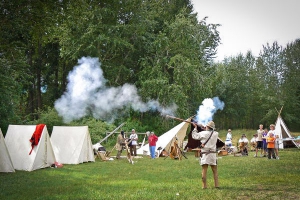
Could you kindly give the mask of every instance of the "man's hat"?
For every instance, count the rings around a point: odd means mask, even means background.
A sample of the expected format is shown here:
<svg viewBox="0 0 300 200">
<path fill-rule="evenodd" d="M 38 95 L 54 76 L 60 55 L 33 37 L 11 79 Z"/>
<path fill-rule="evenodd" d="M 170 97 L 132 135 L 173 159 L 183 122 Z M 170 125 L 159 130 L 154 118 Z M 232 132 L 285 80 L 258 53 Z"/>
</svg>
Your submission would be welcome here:
<svg viewBox="0 0 300 200">
<path fill-rule="evenodd" d="M 213 121 L 209 121 L 211 122 L 208 122 L 206 126 L 211 127 L 209 128 L 215 129 L 215 123 Z"/>
</svg>

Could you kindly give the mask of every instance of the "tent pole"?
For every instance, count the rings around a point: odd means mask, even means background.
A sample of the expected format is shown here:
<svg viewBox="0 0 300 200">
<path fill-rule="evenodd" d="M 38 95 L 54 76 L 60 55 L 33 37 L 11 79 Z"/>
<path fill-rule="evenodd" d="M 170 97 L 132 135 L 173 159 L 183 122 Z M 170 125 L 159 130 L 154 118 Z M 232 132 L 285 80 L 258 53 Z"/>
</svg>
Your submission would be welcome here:
<svg viewBox="0 0 300 200">
<path fill-rule="evenodd" d="M 98 142 L 100 143 L 100 144 L 109 137 L 113 134 L 124 125 L 125 125 L 125 122 L 120 125 L 114 130 L 104 138 Z"/>
</svg>

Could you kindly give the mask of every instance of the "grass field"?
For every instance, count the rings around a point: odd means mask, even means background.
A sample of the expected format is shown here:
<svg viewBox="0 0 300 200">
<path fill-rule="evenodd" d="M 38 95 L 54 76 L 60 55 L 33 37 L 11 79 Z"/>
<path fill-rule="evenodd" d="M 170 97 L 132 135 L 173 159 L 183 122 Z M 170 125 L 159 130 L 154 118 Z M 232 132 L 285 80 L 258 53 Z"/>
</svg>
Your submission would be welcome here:
<svg viewBox="0 0 300 200">
<path fill-rule="evenodd" d="M 0 173 L 0 199 L 103 199 L 182 199 L 186 200 L 205 199 L 300 199 L 300 149 L 293 148 L 291 149 L 285 149 L 280 151 L 280 160 L 269 160 L 263 157 L 253 158 L 254 153 L 251 151 L 249 156 L 237 157 L 231 155 L 219 157 L 218 162 L 220 189 L 213 188 L 213 180 L 211 170 L 209 170 L 208 177 L 208 189 L 204 190 L 201 189 L 201 167 L 193 152 L 186 153 L 188 159 L 176 160 L 169 158 L 160 158 L 152 160 L 147 157 L 136 159 L 134 165 L 128 163 L 127 159 L 116 160 L 103 162 L 97 158 L 95 162 L 86 163 L 77 165 L 64 165 L 64 167 L 59 169 L 53 168 L 40 169 L 32 172 L 18 171 L 15 173 Z M 112 155 L 117 154 L 114 151 Z"/>
</svg>

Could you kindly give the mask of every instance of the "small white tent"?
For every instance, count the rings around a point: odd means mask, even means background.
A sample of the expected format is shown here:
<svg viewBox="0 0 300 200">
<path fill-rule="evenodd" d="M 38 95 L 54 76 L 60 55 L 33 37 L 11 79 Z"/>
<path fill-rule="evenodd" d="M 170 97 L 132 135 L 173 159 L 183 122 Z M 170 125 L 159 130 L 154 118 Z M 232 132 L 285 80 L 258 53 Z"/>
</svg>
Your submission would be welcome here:
<svg viewBox="0 0 300 200">
<path fill-rule="evenodd" d="M 189 123 L 185 122 L 181 122 L 181 123 L 169 130 L 169 131 L 158 137 L 158 140 L 156 144 L 156 148 L 155 150 L 158 155 L 161 151 L 157 150 L 159 148 L 162 150 L 164 149 L 169 152 L 171 148 L 174 144 L 173 144 L 175 141 L 177 136 L 178 141 L 182 142 L 184 139 L 186 135 L 187 128 L 189 127 Z M 147 144 L 137 150 L 137 154 L 144 154 L 144 151 L 148 155 L 150 154 L 149 149 L 149 144 Z M 189 121 L 190 121 L 190 119 L 186 120 Z"/>
<path fill-rule="evenodd" d="M 299 144 L 295 142 L 295 141 L 291 139 L 292 137 L 289 130 L 283 120 L 280 115 L 279 115 L 275 124 L 275 132 L 278 136 L 279 134 L 279 148 L 282 149 L 285 147 L 292 147 L 296 146 L 296 147 L 300 148 Z M 286 140 L 289 139 L 290 137 L 290 140 Z"/>
<path fill-rule="evenodd" d="M 38 145 L 34 147 L 30 155 L 28 154 L 32 148 L 30 141 L 32 136 L 35 131 L 36 127 L 35 125 L 9 125 L 5 140 L 7 147 L 8 151 L 10 154 L 13 165 L 16 170 L 20 170 L 31 171 L 43 168 L 49 167 L 56 161 L 55 158 L 46 125 L 44 126 Z"/>
<path fill-rule="evenodd" d="M 1 129 L 0 130 L 0 172 L 15 172 L 8 150 L 6 145 L 5 142 Z"/>
<path fill-rule="evenodd" d="M 53 131 L 51 136 L 51 140 L 55 156 L 58 162 L 65 164 L 77 164 L 90 161 L 94 162 L 95 160 L 93 151 L 92 144 L 88 128 L 88 126 L 54 126 Z"/>
</svg>

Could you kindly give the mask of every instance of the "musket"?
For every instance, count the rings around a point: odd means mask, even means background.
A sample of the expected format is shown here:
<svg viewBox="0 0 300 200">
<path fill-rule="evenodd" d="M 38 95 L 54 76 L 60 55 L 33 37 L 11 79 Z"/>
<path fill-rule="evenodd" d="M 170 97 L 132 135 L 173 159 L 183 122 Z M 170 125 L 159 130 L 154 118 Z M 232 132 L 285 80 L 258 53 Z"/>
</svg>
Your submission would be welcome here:
<svg viewBox="0 0 300 200">
<path fill-rule="evenodd" d="M 183 119 L 168 115 L 165 116 L 168 118 L 175 119 L 176 120 L 189 123 L 194 125 L 195 124 L 199 127 L 203 128 L 203 125 L 198 125 L 197 123 L 189 121 Z"/>
<path fill-rule="evenodd" d="M 108 135 L 100 141 L 99 142 L 100 144 L 106 139 L 109 137 L 119 129 L 124 125 L 126 124 L 124 123 L 123 123 L 120 125 Z"/>
</svg>

